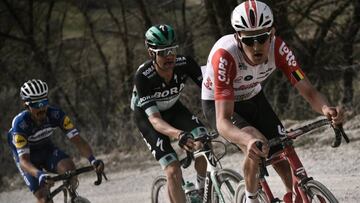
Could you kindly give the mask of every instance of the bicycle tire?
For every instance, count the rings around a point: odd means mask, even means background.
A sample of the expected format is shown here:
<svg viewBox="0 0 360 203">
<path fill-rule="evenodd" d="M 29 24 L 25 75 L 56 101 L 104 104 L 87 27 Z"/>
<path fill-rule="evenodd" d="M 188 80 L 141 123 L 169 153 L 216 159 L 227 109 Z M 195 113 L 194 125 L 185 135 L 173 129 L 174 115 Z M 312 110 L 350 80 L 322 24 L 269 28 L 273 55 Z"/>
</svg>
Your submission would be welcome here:
<svg viewBox="0 0 360 203">
<path fill-rule="evenodd" d="M 236 188 L 239 182 L 243 180 L 242 176 L 240 174 L 233 170 L 229 169 L 222 169 L 218 171 L 216 175 L 216 179 L 218 182 L 219 187 L 222 195 L 224 197 L 225 203 L 232 203 L 234 199 Z M 216 203 L 220 202 L 219 197 L 216 191 L 214 184 L 212 184 L 211 191 L 211 201 L 212 203 Z M 232 183 L 229 182 L 232 181 Z"/>
<path fill-rule="evenodd" d="M 156 177 L 152 184 L 151 202 L 154 203 L 158 203 L 169 202 L 166 185 L 167 180 L 165 176 L 160 176 Z"/>
<path fill-rule="evenodd" d="M 338 203 L 338 201 L 335 197 L 330 191 L 330 190 L 326 188 L 323 184 L 318 181 L 314 180 L 310 180 L 306 183 L 305 184 L 305 192 L 310 199 L 310 202 L 313 203 L 319 202 L 322 203 Z M 315 196 L 315 200 L 314 198 Z"/>
<path fill-rule="evenodd" d="M 236 187 L 235 198 L 235 203 L 245 203 L 246 198 L 245 193 L 245 182 L 243 179 L 238 185 L 237 189 Z M 269 202 L 267 197 L 263 190 L 259 190 L 258 193 L 258 197 L 259 203 L 267 203 Z"/>
<path fill-rule="evenodd" d="M 89 200 L 81 196 L 78 196 L 76 197 L 72 200 L 69 202 L 74 203 L 91 203 Z"/>
</svg>

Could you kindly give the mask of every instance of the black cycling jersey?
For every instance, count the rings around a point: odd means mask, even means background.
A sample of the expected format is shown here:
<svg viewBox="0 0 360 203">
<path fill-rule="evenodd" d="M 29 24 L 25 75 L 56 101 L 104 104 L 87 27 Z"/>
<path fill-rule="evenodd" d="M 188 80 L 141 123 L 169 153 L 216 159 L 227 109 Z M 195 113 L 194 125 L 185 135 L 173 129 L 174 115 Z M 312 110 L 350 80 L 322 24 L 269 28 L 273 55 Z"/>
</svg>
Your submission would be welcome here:
<svg viewBox="0 0 360 203">
<path fill-rule="evenodd" d="M 202 81 L 202 76 L 201 69 L 197 63 L 190 57 L 181 56 L 177 56 L 173 76 L 169 84 L 165 83 L 164 79 L 158 75 L 152 60 L 147 61 L 140 66 L 135 74 L 134 83 L 135 83 L 132 96 L 131 103 L 131 108 L 140 107 L 148 116 L 154 113 L 167 110 L 173 106 L 178 100 L 183 89 L 186 81 L 189 76 L 200 88 Z"/>
<path fill-rule="evenodd" d="M 154 113 L 159 112 L 163 120 L 178 129 L 189 132 L 195 137 L 199 137 L 207 134 L 207 130 L 198 118 L 194 115 L 179 101 L 180 95 L 185 85 L 186 80 L 189 76 L 200 88 L 202 83 L 202 75 L 200 66 L 190 57 L 177 56 L 173 76 L 168 84 L 166 83 L 162 77 L 158 74 L 152 61 L 147 61 L 139 67 L 135 75 L 135 82 L 131 103 L 131 107 L 134 111 L 134 116 L 135 122 L 143 137 L 149 149 L 155 158 L 159 161 L 161 166 L 164 168 L 174 161 L 178 160 L 177 156 L 171 145 L 169 137 L 155 130 L 151 123 L 149 121 L 148 117 Z"/>
</svg>

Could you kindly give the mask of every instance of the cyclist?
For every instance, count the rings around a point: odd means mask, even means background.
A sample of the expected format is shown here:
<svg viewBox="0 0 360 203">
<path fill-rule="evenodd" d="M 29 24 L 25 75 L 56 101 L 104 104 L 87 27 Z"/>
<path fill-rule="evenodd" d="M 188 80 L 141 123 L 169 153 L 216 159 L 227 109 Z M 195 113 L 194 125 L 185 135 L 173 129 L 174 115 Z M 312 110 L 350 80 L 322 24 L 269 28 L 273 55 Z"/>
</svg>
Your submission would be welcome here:
<svg viewBox="0 0 360 203">
<path fill-rule="evenodd" d="M 53 144 L 50 137 L 58 126 L 77 148 L 82 156 L 87 158 L 94 167 L 97 172 L 102 172 L 104 165 L 102 161 L 94 157 L 92 150 L 87 142 L 80 136 L 78 131 L 68 116 L 59 108 L 49 105 L 48 96 L 48 87 L 45 82 L 37 79 L 33 79 L 24 83 L 20 90 L 20 95 L 26 109 L 21 112 L 13 119 L 11 128 L 8 133 L 8 143 L 12 151 L 13 157 L 20 172 L 29 188 L 36 198 L 39 203 L 47 202 L 47 196 L 49 191 L 49 187 L 53 185 L 53 182 L 49 180 L 49 172 L 61 174 L 69 170 L 75 169 L 75 165 L 69 156 Z M 76 189 L 78 182 L 75 178 L 72 181 L 73 189 Z"/>
<path fill-rule="evenodd" d="M 178 139 L 179 146 L 189 151 L 200 148 L 200 145 L 192 138 L 207 135 L 207 130 L 196 116 L 191 113 L 179 100 L 181 93 L 184 88 L 188 76 L 201 88 L 202 74 L 199 65 L 190 57 L 177 55 L 178 46 L 176 43 L 174 29 L 169 25 L 163 24 L 150 27 L 145 34 L 145 43 L 150 59 L 140 65 L 135 74 L 134 81 L 134 86 L 131 104 L 134 114 L 136 124 L 152 154 L 160 164 L 164 170 L 167 178 L 169 198 L 171 202 L 185 202 L 185 196 L 182 187 L 182 174 L 178 158 L 170 142 L 171 139 Z M 206 160 L 202 157 L 195 160 L 195 168 L 197 172 L 197 186 L 199 190 L 204 187 L 206 168 Z"/>
<path fill-rule="evenodd" d="M 230 141 L 237 144 L 245 154 L 243 169 L 245 179 L 247 202 L 257 202 L 258 172 L 258 162 L 261 157 L 269 157 L 283 148 L 279 146 L 269 149 L 266 141 L 276 136 L 282 136 L 285 129 L 269 104 L 262 91 L 261 82 L 265 81 L 276 69 L 280 69 L 287 77 L 290 82 L 312 107 L 315 111 L 328 117 L 335 124 L 343 123 L 343 112 L 340 107 L 332 107 L 324 96 L 313 87 L 301 69 L 292 52 L 283 40 L 275 35 L 275 29 L 273 25 L 273 15 L 269 6 L 262 2 L 254 0 L 249 0 L 238 5 L 233 11 L 231 17 L 231 23 L 236 33 L 224 36 L 217 41 L 210 52 L 204 76 L 202 90 L 202 105 L 205 116 L 213 127 L 216 127 L 220 134 Z M 283 199 L 291 203 L 292 189 L 291 173 L 287 160 L 273 165 L 286 187 L 287 192 Z M 256 146 L 257 141 L 264 142 L 261 151 Z"/>
</svg>

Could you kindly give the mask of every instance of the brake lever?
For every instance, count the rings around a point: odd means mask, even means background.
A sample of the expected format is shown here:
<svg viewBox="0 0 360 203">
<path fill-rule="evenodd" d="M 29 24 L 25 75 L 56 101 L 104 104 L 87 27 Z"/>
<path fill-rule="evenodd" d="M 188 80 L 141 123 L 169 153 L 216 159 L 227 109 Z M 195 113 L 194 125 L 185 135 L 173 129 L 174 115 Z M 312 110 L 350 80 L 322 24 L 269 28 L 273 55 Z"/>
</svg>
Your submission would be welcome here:
<svg viewBox="0 0 360 203">
<path fill-rule="evenodd" d="M 334 131 L 335 135 L 335 140 L 333 142 L 331 146 L 334 148 L 338 147 L 342 144 L 341 143 L 343 137 L 346 142 L 347 143 L 351 142 L 350 141 L 348 137 L 344 131 L 342 124 L 341 125 L 335 126 L 331 125 Z"/>
<path fill-rule="evenodd" d="M 97 175 L 97 179 L 94 183 L 94 185 L 98 186 L 99 185 L 102 183 L 102 173 L 96 173 Z"/>
</svg>

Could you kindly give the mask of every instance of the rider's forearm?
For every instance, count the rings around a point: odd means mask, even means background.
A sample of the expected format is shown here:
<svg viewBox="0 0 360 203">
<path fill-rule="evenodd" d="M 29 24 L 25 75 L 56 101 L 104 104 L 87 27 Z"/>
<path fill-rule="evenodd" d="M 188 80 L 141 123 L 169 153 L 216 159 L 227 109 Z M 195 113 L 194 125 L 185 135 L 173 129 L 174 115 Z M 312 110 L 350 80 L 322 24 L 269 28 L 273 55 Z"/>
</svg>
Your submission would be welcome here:
<svg viewBox="0 0 360 203">
<path fill-rule="evenodd" d="M 153 118 L 149 118 L 150 122 L 156 131 L 157 131 L 163 134 L 173 138 L 178 139 L 179 136 L 182 131 L 176 128 L 175 128 L 162 119 L 157 117 L 151 117 Z"/>
<path fill-rule="evenodd" d="M 219 118 L 221 119 L 217 119 L 216 124 L 217 122 L 217 128 L 220 134 L 221 135 L 231 142 L 234 143 L 242 145 L 246 145 L 251 138 L 252 140 L 252 136 L 246 132 L 233 125 L 233 124 L 229 119 L 223 118 Z"/>
<path fill-rule="evenodd" d="M 72 143 L 74 143 L 79 151 L 82 157 L 89 159 L 89 157 L 93 155 L 92 149 L 91 148 L 89 144 L 88 144 L 79 134 L 71 139 Z"/>
<path fill-rule="evenodd" d="M 305 99 L 311 106 L 315 111 L 321 114 L 323 114 L 322 108 L 325 106 L 330 106 L 328 101 L 323 94 L 316 90 L 312 91 L 307 94 L 303 95 L 303 96 Z"/>
<path fill-rule="evenodd" d="M 35 177 L 37 177 L 37 174 L 39 170 L 30 162 L 30 158 L 28 154 L 25 154 L 19 157 L 20 161 L 20 166 L 22 170 L 26 172 Z"/>
</svg>

